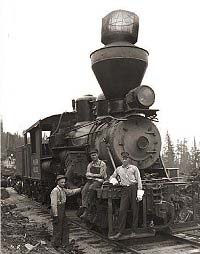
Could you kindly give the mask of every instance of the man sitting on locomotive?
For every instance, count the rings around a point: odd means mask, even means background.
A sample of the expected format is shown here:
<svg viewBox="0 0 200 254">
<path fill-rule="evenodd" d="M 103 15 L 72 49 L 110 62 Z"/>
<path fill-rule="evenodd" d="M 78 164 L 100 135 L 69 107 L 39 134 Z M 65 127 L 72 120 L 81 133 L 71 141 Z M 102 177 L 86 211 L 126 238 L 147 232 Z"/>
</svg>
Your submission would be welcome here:
<svg viewBox="0 0 200 254">
<path fill-rule="evenodd" d="M 87 219 L 87 218 L 90 213 L 91 209 L 91 205 L 93 204 L 95 197 L 95 190 L 96 188 L 101 186 L 104 181 L 107 177 L 106 167 L 106 163 L 99 159 L 98 156 L 98 149 L 94 149 L 89 152 L 92 160 L 89 164 L 88 163 L 86 175 L 87 181 L 82 190 L 82 206 L 84 210 L 84 212 L 80 217 L 83 219 Z"/>
<path fill-rule="evenodd" d="M 122 187 L 120 206 L 118 219 L 119 227 L 119 231 L 116 235 L 109 237 L 112 239 L 116 239 L 120 237 L 123 233 L 125 229 L 126 224 L 127 212 L 130 205 L 131 205 L 131 209 L 133 210 L 133 216 L 132 229 L 134 232 L 137 227 L 138 219 L 138 205 L 137 201 L 141 201 L 143 193 L 142 188 L 142 184 L 139 169 L 135 166 L 130 164 L 130 160 L 129 155 L 126 151 L 121 153 L 122 159 L 122 165 L 118 167 L 117 168 L 111 176 L 110 181 L 113 185 L 120 184 Z"/>
</svg>

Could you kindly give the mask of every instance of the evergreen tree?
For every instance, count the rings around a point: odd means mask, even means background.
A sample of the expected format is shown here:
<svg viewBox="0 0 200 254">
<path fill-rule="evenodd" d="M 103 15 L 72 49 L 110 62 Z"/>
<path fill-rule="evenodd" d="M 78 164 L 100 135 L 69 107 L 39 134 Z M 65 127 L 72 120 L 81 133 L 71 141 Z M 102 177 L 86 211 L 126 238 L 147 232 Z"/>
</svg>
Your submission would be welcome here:
<svg viewBox="0 0 200 254">
<path fill-rule="evenodd" d="M 184 138 L 182 142 L 181 140 L 180 147 L 180 162 L 179 167 L 180 173 L 181 173 L 189 175 L 190 173 L 190 155 L 188 147 L 188 143 L 186 139 Z"/>
<path fill-rule="evenodd" d="M 173 142 L 172 144 L 171 138 L 167 130 L 166 139 L 165 137 L 165 142 L 163 150 L 163 156 L 162 154 L 163 161 L 166 167 L 168 168 L 175 167 L 175 156 Z"/>
<path fill-rule="evenodd" d="M 24 138 L 17 133 L 12 134 L 8 132 L 2 132 L 1 135 L 1 156 L 2 160 L 5 160 L 11 153 L 14 154 L 15 154 L 16 147 L 21 146 L 24 144 Z"/>
<path fill-rule="evenodd" d="M 182 150 L 181 142 L 178 138 L 176 145 L 175 154 L 175 165 L 178 169 L 180 167 L 180 163 Z"/>
<path fill-rule="evenodd" d="M 194 139 L 193 145 L 190 152 L 191 156 L 190 157 L 190 167 L 191 171 L 193 171 L 197 170 L 200 166 L 200 149 L 197 148 L 195 136 Z"/>
<path fill-rule="evenodd" d="M 0 122 L 1 134 L 2 136 L 3 130 L 3 120 L 1 118 Z"/>
</svg>

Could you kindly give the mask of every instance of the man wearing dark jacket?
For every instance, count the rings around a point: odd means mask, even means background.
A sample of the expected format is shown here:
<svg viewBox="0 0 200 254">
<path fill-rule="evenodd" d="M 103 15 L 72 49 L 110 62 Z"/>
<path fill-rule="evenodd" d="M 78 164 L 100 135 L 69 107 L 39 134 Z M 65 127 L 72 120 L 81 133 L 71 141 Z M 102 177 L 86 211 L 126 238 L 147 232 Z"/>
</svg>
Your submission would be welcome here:
<svg viewBox="0 0 200 254">
<path fill-rule="evenodd" d="M 81 188 L 73 189 L 68 189 L 64 188 L 65 184 L 66 177 L 63 175 L 58 175 L 56 179 L 57 186 L 53 189 L 50 196 L 51 198 L 51 211 L 53 219 L 53 229 L 52 246 L 57 249 L 59 248 L 63 248 L 64 249 L 69 247 L 69 230 L 67 218 L 65 214 L 66 196 L 70 196 L 81 192 Z"/>
</svg>

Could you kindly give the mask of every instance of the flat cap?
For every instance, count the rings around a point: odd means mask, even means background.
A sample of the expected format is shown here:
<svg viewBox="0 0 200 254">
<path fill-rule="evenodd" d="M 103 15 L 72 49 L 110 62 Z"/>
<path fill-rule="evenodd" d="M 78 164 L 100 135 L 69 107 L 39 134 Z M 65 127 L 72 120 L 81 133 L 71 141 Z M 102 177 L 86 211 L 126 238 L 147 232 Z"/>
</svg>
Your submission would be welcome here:
<svg viewBox="0 0 200 254">
<path fill-rule="evenodd" d="M 129 153 L 124 151 L 124 152 L 121 153 L 122 158 L 129 158 Z"/>
<path fill-rule="evenodd" d="M 60 179 L 66 179 L 66 176 L 64 175 L 57 175 L 55 182 L 57 183 Z"/>
<path fill-rule="evenodd" d="M 89 152 L 89 154 L 97 153 L 98 155 L 98 150 L 96 149 L 91 149 Z"/>
</svg>

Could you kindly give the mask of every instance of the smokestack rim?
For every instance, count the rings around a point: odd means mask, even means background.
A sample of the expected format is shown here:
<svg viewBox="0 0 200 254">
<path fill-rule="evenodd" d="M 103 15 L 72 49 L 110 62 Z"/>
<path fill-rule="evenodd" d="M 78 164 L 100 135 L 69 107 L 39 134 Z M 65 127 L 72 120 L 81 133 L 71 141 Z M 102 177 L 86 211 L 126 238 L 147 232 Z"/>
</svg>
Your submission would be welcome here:
<svg viewBox="0 0 200 254">
<path fill-rule="evenodd" d="M 134 46 L 126 45 L 109 45 L 111 46 L 104 47 L 96 50 L 91 53 L 90 56 L 92 65 L 96 63 L 107 59 L 124 58 L 133 58 L 138 59 L 147 63 L 148 63 L 148 59 L 149 53 L 147 50 L 133 45 Z"/>
</svg>

